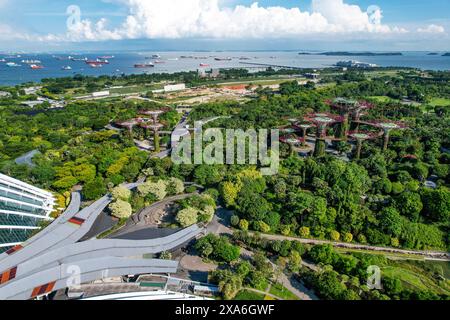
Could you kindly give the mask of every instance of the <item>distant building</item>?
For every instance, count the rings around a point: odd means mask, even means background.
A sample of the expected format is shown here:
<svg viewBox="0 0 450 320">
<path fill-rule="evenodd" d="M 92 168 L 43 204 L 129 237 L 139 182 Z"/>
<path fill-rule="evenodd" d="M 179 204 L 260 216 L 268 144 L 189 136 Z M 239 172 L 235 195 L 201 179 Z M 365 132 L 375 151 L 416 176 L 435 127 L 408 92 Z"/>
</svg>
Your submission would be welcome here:
<svg viewBox="0 0 450 320">
<path fill-rule="evenodd" d="M 175 84 L 169 85 L 164 86 L 164 92 L 169 92 L 182 91 L 186 89 L 186 85 L 183 83 L 179 84 Z"/>
<path fill-rule="evenodd" d="M 361 62 L 353 60 L 349 60 L 351 61 L 341 61 L 337 62 L 336 66 L 340 67 L 351 68 L 374 68 L 378 66 L 375 64 Z"/>
<path fill-rule="evenodd" d="M 220 69 L 212 69 L 208 70 L 204 69 L 199 69 L 198 68 L 197 73 L 200 78 L 216 78 L 220 77 Z"/>
<path fill-rule="evenodd" d="M 193 289 L 194 294 L 199 295 L 206 295 L 211 296 L 219 293 L 219 289 L 217 286 L 205 285 L 195 285 Z"/>
<path fill-rule="evenodd" d="M 92 93 L 92 97 L 97 98 L 102 97 L 106 97 L 110 95 L 110 91 L 106 90 L 104 91 L 94 92 Z"/>
<path fill-rule="evenodd" d="M 304 76 L 308 79 L 317 80 L 319 78 L 320 74 L 316 73 L 306 73 Z"/>
<path fill-rule="evenodd" d="M 11 93 L 4 91 L 0 91 L 0 97 L 11 97 Z"/>
<path fill-rule="evenodd" d="M 220 69 L 211 69 L 211 77 L 214 78 L 220 77 Z"/>
<path fill-rule="evenodd" d="M 23 89 L 26 95 L 35 94 L 41 89 L 42 89 L 42 86 L 35 86 L 26 88 Z"/>
<path fill-rule="evenodd" d="M 37 100 L 33 101 L 25 101 L 21 102 L 21 105 L 27 106 L 33 108 L 36 106 L 40 105 L 45 101 L 40 100 Z"/>
<path fill-rule="evenodd" d="M 51 221 L 50 214 L 54 209 L 55 199 L 51 193 L 0 173 L 0 253 L 12 247 L 19 245 L 28 239 L 32 232 L 39 228 L 38 224 L 43 221 Z"/>
</svg>

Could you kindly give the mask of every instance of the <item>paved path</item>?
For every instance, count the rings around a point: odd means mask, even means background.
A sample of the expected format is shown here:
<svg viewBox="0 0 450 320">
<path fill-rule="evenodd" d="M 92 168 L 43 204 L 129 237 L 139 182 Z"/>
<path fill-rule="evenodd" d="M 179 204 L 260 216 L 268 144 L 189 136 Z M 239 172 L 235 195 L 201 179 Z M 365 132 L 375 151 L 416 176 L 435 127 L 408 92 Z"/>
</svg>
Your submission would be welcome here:
<svg viewBox="0 0 450 320">
<path fill-rule="evenodd" d="M 229 235 L 233 234 L 233 231 L 230 227 L 230 219 L 233 212 L 229 210 L 219 207 L 211 223 L 207 227 L 207 233 L 222 234 L 227 234 Z M 282 284 L 285 287 L 294 294 L 301 300 L 318 300 L 318 298 L 312 291 L 308 289 L 301 283 L 293 278 L 292 276 L 288 278 L 287 274 L 281 273 L 279 280 Z M 241 253 L 243 256 L 252 257 L 254 253 L 251 251 L 241 247 Z M 310 265 L 303 261 L 302 260 L 302 264 L 308 267 L 312 267 Z M 276 265 L 269 260 L 273 268 L 278 268 Z M 314 269 L 315 267 L 313 264 L 312 266 Z"/>
<path fill-rule="evenodd" d="M 35 165 L 32 161 L 32 159 L 36 154 L 40 154 L 40 151 L 36 150 L 33 150 L 15 159 L 15 163 L 19 165 L 26 165 L 32 167 L 36 166 Z"/>
<path fill-rule="evenodd" d="M 177 195 L 175 196 L 169 197 L 161 201 L 155 203 L 150 206 L 145 208 L 136 214 L 135 214 L 128 220 L 126 225 L 120 229 L 115 232 L 112 236 L 116 237 L 121 236 L 125 234 L 138 231 L 149 227 L 145 222 L 145 217 L 153 212 L 153 211 L 162 209 L 167 205 L 175 201 L 180 200 L 191 197 L 198 194 L 198 192 L 193 192 L 195 193 Z"/>
<path fill-rule="evenodd" d="M 319 300 L 319 299 L 312 290 L 306 288 L 302 283 L 297 280 L 292 276 L 288 277 L 286 274 L 282 273 L 279 278 L 278 281 L 286 288 L 294 294 L 301 300 Z"/>
<path fill-rule="evenodd" d="M 278 235 L 264 234 L 261 233 L 260 236 L 267 239 L 272 240 L 294 240 L 306 244 L 318 245 L 319 244 L 330 244 L 336 247 L 341 248 L 346 248 L 356 250 L 362 250 L 382 252 L 390 253 L 395 254 L 402 254 L 422 256 L 427 260 L 450 261 L 450 254 L 446 252 L 436 251 L 427 251 L 409 250 L 386 247 L 382 247 L 350 243 L 336 242 L 324 240 L 307 239 L 301 238 Z M 249 232 L 250 234 L 254 234 L 253 232 Z"/>
</svg>

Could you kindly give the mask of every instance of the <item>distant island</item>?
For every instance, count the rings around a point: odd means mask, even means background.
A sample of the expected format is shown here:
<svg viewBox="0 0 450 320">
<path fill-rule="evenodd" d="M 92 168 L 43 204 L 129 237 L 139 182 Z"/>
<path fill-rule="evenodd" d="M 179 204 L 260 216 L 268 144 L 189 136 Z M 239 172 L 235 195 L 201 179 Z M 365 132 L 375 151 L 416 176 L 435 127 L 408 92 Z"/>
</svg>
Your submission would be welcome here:
<svg viewBox="0 0 450 320">
<path fill-rule="evenodd" d="M 403 54 L 399 52 L 385 52 L 381 53 L 367 52 L 323 52 L 325 53 L 320 53 L 320 55 L 333 56 L 402 56 Z"/>
<path fill-rule="evenodd" d="M 442 56 L 446 57 L 450 57 L 450 52 L 448 52 L 442 55 Z"/>
</svg>

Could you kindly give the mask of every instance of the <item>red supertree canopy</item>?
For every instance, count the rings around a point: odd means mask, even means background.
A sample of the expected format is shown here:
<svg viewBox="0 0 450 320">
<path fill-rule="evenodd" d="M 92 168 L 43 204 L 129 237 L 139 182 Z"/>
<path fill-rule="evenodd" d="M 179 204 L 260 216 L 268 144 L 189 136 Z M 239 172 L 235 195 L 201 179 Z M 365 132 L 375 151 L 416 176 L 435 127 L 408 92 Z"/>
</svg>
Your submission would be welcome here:
<svg viewBox="0 0 450 320">
<path fill-rule="evenodd" d="M 304 142 L 304 138 L 298 137 L 294 135 L 283 135 L 285 136 L 281 136 L 280 139 L 281 142 L 291 144 L 302 143 Z"/>
<path fill-rule="evenodd" d="M 314 123 L 304 122 L 305 121 L 301 122 L 300 122 L 293 124 L 293 127 L 298 130 L 300 130 L 312 128 L 316 126 Z"/>
<path fill-rule="evenodd" d="M 117 125 L 124 127 L 129 127 L 137 125 L 139 123 L 138 119 L 129 119 L 129 120 L 117 122 Z"/>
</svg>

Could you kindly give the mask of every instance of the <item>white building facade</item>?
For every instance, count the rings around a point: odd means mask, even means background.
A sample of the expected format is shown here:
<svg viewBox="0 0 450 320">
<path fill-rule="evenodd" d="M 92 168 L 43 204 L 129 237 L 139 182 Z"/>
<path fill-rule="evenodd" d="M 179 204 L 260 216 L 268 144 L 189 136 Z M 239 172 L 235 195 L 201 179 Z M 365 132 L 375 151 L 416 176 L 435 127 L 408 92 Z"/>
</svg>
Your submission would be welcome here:
<svg viewBox="0 0 450 320">
<path fill-rule="evenodd" d="M 39 224 L 44 221 L 51 221 L 50 214 L 54 210 L 55 202 L 55 198 L 50 192 L 40 189 L 16 179 L 0 174 L 0 252 L 6 251 L 9 248 L 20 244 L 27 240 L 34 230 L 39 229 Z"/>
</svg>

